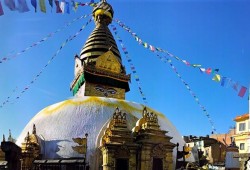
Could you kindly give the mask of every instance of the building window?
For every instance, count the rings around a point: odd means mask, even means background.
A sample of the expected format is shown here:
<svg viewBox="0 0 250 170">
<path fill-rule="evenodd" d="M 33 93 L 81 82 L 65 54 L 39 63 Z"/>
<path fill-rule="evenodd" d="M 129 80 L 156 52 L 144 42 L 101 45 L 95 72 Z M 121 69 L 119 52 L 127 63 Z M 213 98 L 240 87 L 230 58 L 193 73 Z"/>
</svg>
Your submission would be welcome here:
<svg viewBox="0 0 250 170">
<path fill-rule="evenodd" d="M 245 143 L 240 143 L 240 150 L 244 150 L 245 148 Z"/>
<path fill-rule="evenodd" d="M 245 129 L 245 123 L 240 123 L 239 126 L 239 131 L 244 131 Z"/>
</svg>

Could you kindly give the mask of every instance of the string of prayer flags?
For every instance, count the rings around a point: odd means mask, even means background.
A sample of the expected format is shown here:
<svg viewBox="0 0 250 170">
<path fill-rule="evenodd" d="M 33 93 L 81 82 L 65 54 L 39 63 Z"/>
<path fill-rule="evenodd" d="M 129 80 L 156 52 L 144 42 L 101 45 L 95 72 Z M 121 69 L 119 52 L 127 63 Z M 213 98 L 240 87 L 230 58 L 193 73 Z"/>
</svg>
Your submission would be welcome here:
<svg viewBox="0 0 250 170">
<path fill-rule="evenodd" d="M 175 58 L 177 61 L 181 61 L 183 63 L 187 66 L 192 66 L 193 68 L 197 68 L 200 72 L 205 73 L 208 75 L 213 75 L 212 81 L 213 79 L 215 82 L 219 82 L 223 80 L 223 76 L 218 74 L 219 70 L 220 69 L 205 68 L 200 64 L 193 64 L 176 56 L 165 50 L 161 48 L 157 47 L 154 46 L 146 42 L 142 41 L 142 39 L 134 32 L 127 26 L 124 23 L 117 19 L 115 19 L 115 22 L 121 27 L 133 36 L 135 40 L 145 48 L 151 51 L 152 52 L 159 52 L 164 53 L 171 57 L 171 58 Z M 236 91 L 238 91 L 238 87 L 235 85 L 240 86 L 237 81 L 237 83 L 236 83 L 230 79 L 231 82 L 233 82 L 233 84 L 232 88 Z M 245 95 L 239 95 L 238 96 L 242 97 Z M 225 82 L 221 83 L 224 84 L 224 83 Z M 244 87 L 246 86 L 241 86 Z M 223 84 L 222 86 L 224 86 Z"/>
<path fill-rule="evenodd" d="M 135 80 L 137 83 L 138 88 L 141 96 L 144 103 L 147 104 L 147 98 L 145 96 L 144 92 L 142 90 L 140 80 L 135 67 L 133 63 L 132 64 L 132 59 L 131 59 L 127 50 L 122 40 L 118 35 L 118 33 L 117 28 L 113 25 L 111 25 L 113 31 L 116 36 L 116 39 L 119 41 L 122 48 L 122 50 L 124 54 L 126 57 L 126 59 L 130 66 L 130 68 L 134 76 Z"/>
<path fill-rule="evenodd" d="M 237 82 L 234 81 L 230 78 L 229 78 L 222 76 L 220 81 L 221 85 L 221 86 L 226 87 L 230 87 L 235 90 L 238 94 L 239 97 L 244 97 L 247 90 L 247 87 L 241 85 Z"/>
<path fill-rule="evenodd" d="M 192 96 L 203 112 L 208 119 L 209 122 L 211 126 L 213 132 L 217 132 L 216 131 L 214 124 L 214 123 L 211 118 L 210 114 L 208 113 L 206 108 L 201 104 L 199 98 L 197 96 L 193 91 L 186 81 L 185 81 L 177 70 L 177 69 L 173 64 L 171 60 L 167 57 L 166 56 L 162 57 L 161 56 L 157 54 L 158 58 L 159 58 L 166 63 L 168 63 L 172 69 L 176 74 L 177 76 L 185 86 L 186 88 Z"/>
<path fill-rule="evenodd" d="M 53 2 L 55 3 L 56 9 L 56 13 L 66 13 L 70 14 L 70 9 L 71 7 L 76 11 L 79 5 L 80 6 L 89 6 L 93 7 L 96 6 L 97 3 L 96 3 L 92 0 L 89 2 L 84 3 L 80 2 L 75 2 L 74 0 L 68 1 L 70 0 L 48 0 L 51 7 L 51 12 L 53 7 Z M 29 10 L 26 0 L 17 0 L 18 4 L 16 6 L 15 0 L 4 0 L 4 4 L 12 11 L 18 11 L 21 13 L 30 11 Z M 34 7 L 36 13 L 37 11 L 37 3 L 39 3 L 40 11 L 44 13 L 46 13 L 46 0 L 30 0 L 31 5 Z M 4 15 L 2 4 L 0 4 L 0 16 L 3 15 Z"/>
<path fill-rule="evenodd" d="M 39 73 L 34 76 L 33 80 L 31 80 L 15 98 L 15 100 L 16 100 L 20 99 L 23 94 L 28 90 L 29 90 L 31 85 L 35 83 L 36 81 L 41 75 L 45 69 L 53 60 L 60 52 L 67 43 L 71 41 L 80 34 L 81 31 L 85 29 L 84 28 L 94 19 L 90 18 L 81 28 L 81 29 L 72 36 L 68 36 L 70 37 L 66 39 L 58 49 L 56 52 L 50 59 L 42 68 Z M 0 104 L 0 108 L 1 108 L 5 105 L 10 102 L 10 97 L 11 99 L 10 95 L 5 101 Z"/>
<path fill-rule="evenodd" d="M 34 47 L 39 45 L 44 42 L 48 39 L 55 35 L 57 33 L 63 30 L 75 22 L 81 19 L 84 19 L 92 15 L 90 14 L 86 15 L 84 15 L 80 17 L 76 18 L 71 21 L 67 23 L 62 27 L 56 30 L 56 31 L 49 34 L 40 40 L 34 43 L 28 47 L 22 50 L 21 51 L 14 54 L 9 54 L 6 56 L 5 56 L 1 59 L 0 60 L 0 64 L 12 59 L 13 58 L 14 58 L 29 50 Z"/>
<path fill-rule="evenodd" d="M 15 93 L 18 89 L 18 87 L 15 87 L 11 92 L 10 96 L 8 96 L 6 100 L 3 102 L 2 103 L 1 105 L 0 103 L 0 108 L 1 108 L 6 104 L 10 102 L 10 99 Z"/>
</svg>

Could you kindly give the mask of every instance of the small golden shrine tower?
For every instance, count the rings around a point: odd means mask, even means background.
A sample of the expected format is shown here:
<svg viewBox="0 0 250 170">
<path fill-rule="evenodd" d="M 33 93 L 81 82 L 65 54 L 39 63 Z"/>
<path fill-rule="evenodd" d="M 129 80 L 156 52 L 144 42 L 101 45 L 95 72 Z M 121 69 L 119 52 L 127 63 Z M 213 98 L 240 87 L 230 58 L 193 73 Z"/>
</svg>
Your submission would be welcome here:
<svg viewBox="0 0 250 170">
<path fill-rule="evenodd" d="M 126 113 L 119 110 L 117 107 L 106 129 L 102 138 L 101 143 L 100 149 L 102 153 L 102 161 L 101 159 L 103 170 L 110 170 L 114 168 L 118 170 L 119 169 L 126 169 L 135 170 L 136 168 L 137 163 L 136 161 L 137 149 L 139 145 L 135 143 L 131 132 L 128 128 L 127 125 Z"/>
<path fill-rule="evenodd" d="M 22 169 L 30 169 L 32 168 L 32 164 L 35 159 L 39 159 L 40 153 L 41 152 L 40 147 L 38 140 L 38 136 L 36 134 L 36 127 L 34 123 L 33 126 L 32 134 L 31 135 L 28 131 L 26 138 L 25 136 L 24 142 L 23 142 L 21 147 L 22 153 L 21 165 Z"/>
<path fill-rule="evenodd" d="M 130 75 L 126 75 L 125 67 L 122 64 L 120 53 L 117 46 L 115 41 L 108 27 L 112 20 L 114 12 L 111 5 L 106 2 L 106 0 L 103 0 L 93 8 L 93 15 L 95 22 L 96 27 L 92 32 L 81 51 L 80 56 L 76 55 L 75 58 L 75 77 L 71 84 L 71 90 L 75 96 L 94 96 L 107 97 L 112 98 L 125 99 L 125 92 L 130 91 L 129 87 Z"/>
<path fill-rule="evenodd" d="M 158 170 L 173 169 L 173 149 L 176 145 L 169 141 L 173 138 L 167 135 L 166 136 L 167 131 L 161 130 L 158 122 L 158 118 L 157 115 L 152 112 L 148 112 L 146 108 L 144 108 L 142 115 L 143 117 L 137 121 L 136 125 L 132 130 L 134 134 L 135 138 L 135 142 L 140 145 L 140 149 L 138 153 L 138 162 L 140 162 L 138 169 L 145 170 Z"/>
<path fill-rule="evenodd" d="M 143 117 L 137 121 L 136 125 L 131 132 L 128 128 L 127 124 L 126 113 L 122 112 L 117 108 L 114 113 L 102 137 L 100 148 L 102 156 L 100 162 L 102 164 L 103 170 L 163 170 L 169 170 L 173 169 L 173 150 L 176 145 L 171 142 L 172 137 L 166 135 L 166 131 L 160 129 L 158 122 L 158 118 L 156 114 L 148 112 L 146 108 L 144 108 L 143 113 Z"/>
</svg>

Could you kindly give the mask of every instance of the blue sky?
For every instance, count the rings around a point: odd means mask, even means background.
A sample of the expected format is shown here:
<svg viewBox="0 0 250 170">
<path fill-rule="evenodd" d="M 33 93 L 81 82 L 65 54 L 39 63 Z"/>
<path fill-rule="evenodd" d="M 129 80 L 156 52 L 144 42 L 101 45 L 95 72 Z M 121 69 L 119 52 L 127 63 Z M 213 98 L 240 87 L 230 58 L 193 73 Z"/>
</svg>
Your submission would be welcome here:
<svg viewBox="0 0 250 170">
<path fill-rule="evenodd" d="M 250 1 L 238 0 L 160 0 L 156 1 L 142 0 L 108 0 L 115 12 L 115 18 L 121 20 L 146 42 L 169 51 L 173 54 L 192 63 L 200 64 L 204 67 L 219 68 L 219 74 L 228 77 L 242 85 L 248 87 L 250 83 L 250 73 L 249 69 L 250 57 L 250 20 Z M 69 87 L 74 75 L 74 56 L 79 53 L 88 36 L 94 28 L 94 23 L 89 24 L 75 39 L 66 45 L 26 92 L 16 101 L 16 97 L 41 70 L 69 36 L 75 34 L 87 22 L 87 18 L 78 21 L 48 39 L 43 43 L 6 62 L 0 64 L 0 104 L 10 96 L 11 102 L 0 108 L 0 134 L 8 134 L 8 129 L 12 130 L 13 136 L 17 138 L 25 126 L 34 115 L 45 107 L 72 97 Z M 156 55 L 137 43 L 131 35 L 115 24 L 118 29 L 118 33 L 127 49 L 139 76 L 142 89 L 146 96 L 149 106 L 165 114 L 168 119 L 175 125 L 182 135 L 206 135 L 211 133 L 211 125 L 201 109 L 187 89 L 169 66 L 158 59 Z M 47 1 L 47 13 L 35 12 L 27 0 L 30 11 L 25 13 L 11 12 L 1 1 L 5 14 L 0 17 L 0 59 L 11 53 L 15 53 L 21 51 L 74 19 L 91 12 L 91 7 L 79 7 L 76 13 L 71 10 L 71 14 L 56 14 L 55 7 L 51 10 Z M 173 63 L 182 77 L 199 99 L 200 103 L 207 109 L 218 133 L 226 133 L 235 124 L 233 120 L 236 116 L 248 112 L 248 106 L 247 94 L 242 98 L 237 96 L 237 92 L 230 87 L 224 87 L 212 80 L 212 76 L 200 72 L 196 69 L 186 66 L 182 62 L 172 59 Z M 126 96 L 126 100 L 143 103 L 136 82 L 133 78 L 130 87 L 131 91 Z M 127 67 L 127 72 L 131 73 L 130 68 L 118 43 L 123 59 L 123 64 Z"/>
</svg>

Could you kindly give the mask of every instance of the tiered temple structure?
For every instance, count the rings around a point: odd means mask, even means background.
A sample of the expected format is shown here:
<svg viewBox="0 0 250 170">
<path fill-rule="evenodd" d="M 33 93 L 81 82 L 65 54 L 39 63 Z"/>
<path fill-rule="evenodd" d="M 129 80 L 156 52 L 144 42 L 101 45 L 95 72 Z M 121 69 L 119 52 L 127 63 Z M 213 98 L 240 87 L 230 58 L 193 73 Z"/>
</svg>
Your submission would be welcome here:
<svg viewBox="0 0 250 170">
<path fill-rule="evenodd" d="M 71 90 L 73 91 L 73 95 L 78 96 L 95 96 L 116 98 L 121 99 L 125 99 L 125 92 L 129 92 L 129 87 L 130 75 L 126 75 L 126 71 L 124 66 L 122 64 L 121 56 L 115 41 L 108 27 L 112 20 L 114 12 L 112 8 L 106 1 L 103 1 L 93 9 L 93 16 L 95 21 L 96 27 L 93 31 L 89 37 L 80 53 L 80 57 L 76 55 L 75 58 L 75 77 L 71 85 Z"/>
<path fill-rule="evenodd" d="M 71 91 L 73 92 L 74 98 L 54 104 L 43 109 L 33 117 L 23 130 L 16 143 L 21 149 L 21 165 L 23 169 L 46 169 L 50 168 L 57 169 L 79 169 L 88 167 L 92 170 L 167 170 L 174 169 L 176 157 L 176 152 L 175 148 L 177 141 L 180 145 L 184 145 L 184 142 L 177 130 L 172 124 L 163 114 L 141 104 L 130 102 L 125 100 L 125 93 L 129 91 L 130 75 L 126 73 L 119 50 L 108 26 L 112 21 L 114 13 L 112 6 L 103 0 L 93 8 L 93 17 L 95 21 L 95 28 L 87 40 L 79 55 L 75 56 L 75 75 L 70 87 Z M 87 138 L 83 138 L 87 132 Z"/>
</svg>

